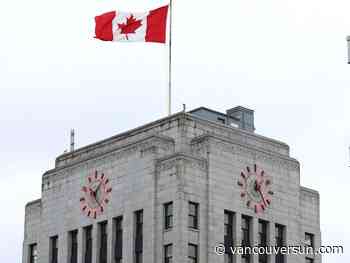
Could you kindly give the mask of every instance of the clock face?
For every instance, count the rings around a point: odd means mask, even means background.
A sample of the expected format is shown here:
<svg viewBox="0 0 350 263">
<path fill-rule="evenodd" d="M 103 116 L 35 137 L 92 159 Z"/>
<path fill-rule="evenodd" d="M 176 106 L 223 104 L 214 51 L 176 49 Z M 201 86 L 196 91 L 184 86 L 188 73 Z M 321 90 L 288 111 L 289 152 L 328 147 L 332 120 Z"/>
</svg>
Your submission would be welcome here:
<svg viewBox="0 0 350 263">
<path fill-rule="evenodd" d="M 87 216 L 96 219 L 100 215 L 104 213 L 106 205 L 109 203 L 109 196 L 112 190 L 112 189 L 109 185 L 109 179 L 103 173 L 99 174 L 96 170 L 94 173 L 88 176 L 86 184 L 82 187 L 81 192 L 80 204 L 82 212 Z"/>
<path fill-rule="evenodd" d="M 272 197 L 274 193 L 271 189 L 272 185 L 272 181 L 271 177 L 265 174 L 264 170 L 260 168 L 255 164 L 252 168 L 248 167 L 242 171 L 238 180 L 238 184 L 241 189 L 241 198 L 245 201 L 248 208 L 254 209 L 255 213 L 259 213 L 264 211 L 271 203 Z"/>
</svg>

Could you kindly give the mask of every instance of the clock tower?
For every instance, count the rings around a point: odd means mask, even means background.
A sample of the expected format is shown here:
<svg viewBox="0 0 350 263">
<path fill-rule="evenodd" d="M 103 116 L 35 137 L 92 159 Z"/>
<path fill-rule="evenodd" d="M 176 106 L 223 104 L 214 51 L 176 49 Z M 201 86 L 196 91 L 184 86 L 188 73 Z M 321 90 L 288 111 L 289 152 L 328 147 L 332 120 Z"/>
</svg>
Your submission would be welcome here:
<svg viewBox="0 0 350 263">
<path fill-rule="evenodd" d="M 165 262 L 234 263 L 321 263 L 321 256 L 312 254 L 285 254 L 281 253 L 239 254 L 230 253 L 230 248 L 305 246 L 317 249 L 321 244 L 319 201 L 319 192 L 300 185 L 300 162 L 290 156 L 290 149 L 286 143 L 257 134 L 254 123 L 254 111 L 243 107 L 236 107 L 228 110 L 224 113 L 202 107 L 191 111 L 178 113 L 58 156 L 53 168 L 43 174 L 41 199 L 28 203 L 25 209 L 25 238 L 23 244 L 23 263 L 161 263 Z M 224 250 L 216 251 L 217 246 Z"/>
</svg>

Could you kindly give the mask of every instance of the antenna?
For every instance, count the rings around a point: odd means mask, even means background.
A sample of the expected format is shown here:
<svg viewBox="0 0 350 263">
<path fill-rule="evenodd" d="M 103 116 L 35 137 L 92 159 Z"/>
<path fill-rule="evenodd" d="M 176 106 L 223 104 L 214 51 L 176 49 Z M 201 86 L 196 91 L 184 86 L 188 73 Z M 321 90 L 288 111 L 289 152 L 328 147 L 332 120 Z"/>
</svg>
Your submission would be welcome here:
<svg viewBox="0 0 350 263">
<path fill-rule="evenodd" d="M 75 130 L 73 129 L 71 129 L 70 134 L 70 151 L 72 152 L 74 151 L 75 143 Z"/>
<path fill-rule="evenodd" d="M 348 50 L 348 64 L 350 64 L 350 36 L 347 36 Z"/>
<path fill-rule="evenodd" d="M 186 104 L 183 104 L 183 112 L 186 112 Z"/>
</svg>

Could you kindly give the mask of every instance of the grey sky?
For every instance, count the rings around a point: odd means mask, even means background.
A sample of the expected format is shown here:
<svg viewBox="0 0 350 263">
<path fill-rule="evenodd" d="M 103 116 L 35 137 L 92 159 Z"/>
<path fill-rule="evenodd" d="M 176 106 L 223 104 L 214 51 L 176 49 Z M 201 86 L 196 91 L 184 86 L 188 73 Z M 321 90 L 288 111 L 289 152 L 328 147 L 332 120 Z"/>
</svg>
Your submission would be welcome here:
<svg viewBox="0 0 350 263">
<path fill-rule="evenodd" d="M 346 0 L 303 0 L 229 1 L 179 0 L 174 2 L 174 90 L 173 111 L 179 111 L 183 102 L 190 108 L 205 106 L 224 111 L 232 106 L 241 105 L 255 109 L 257 133 L 284 141 L 290 145 L 292 156 L 301 161 L 301 183 L 318 190 L 321 195 L 322 242 L 327 245 L 340 244 L 345 246 L 345 256 L 324 256 L 324 263 L 349 263 L 350 231 L 348 202 L 350 181 L 347 148 L 350 143 L 350 65 L 346 64 L 346 35 L 350 33 L 350 2 Z M 166 108 L 166 47 L 156 44 L 127 44 L 105 43 L 93 39 L 93 16 L 114 9 L 139 11 L 159 6 L 167 2 L 138 0 L 70 1 L 35 0 L 0 1 L 0 164 L 1 179 L 0 204 L 2 212 L 0 219 L 0 262 L 19 262 L 21 257 L 25 203 L 40 197 L 41 176 L 44 171 L 54 167 L 54 158 L 69 147 L 69 128 L 76 128 L 78 146 L 83 146 L 165 116 Z"/>
</svg>

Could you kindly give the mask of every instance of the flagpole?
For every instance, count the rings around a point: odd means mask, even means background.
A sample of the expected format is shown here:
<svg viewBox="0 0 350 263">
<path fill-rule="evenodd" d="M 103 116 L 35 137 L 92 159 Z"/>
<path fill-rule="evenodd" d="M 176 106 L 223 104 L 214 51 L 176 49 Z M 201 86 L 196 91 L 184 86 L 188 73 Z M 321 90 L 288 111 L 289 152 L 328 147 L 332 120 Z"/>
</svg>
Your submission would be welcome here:
<svg viewBox="0 0 350 263">
<path fill-rule="evenodd" d="M 168 82 L 169 80 L 168 87 L 168 115 L 171 115 L 171 111 L 172 89 L 172 24 L 173 12 L 172 14 L 173 5 L 172 0 L 170 0 L 169 7 L 169 14 L 170 18 L 169 19 L 169 63 Z"/>
<path fill-rule="evenodd" d="M 348 64 L 350 64 L 350 34 L 347 38 L 348 46 Z"/>
</svg>

